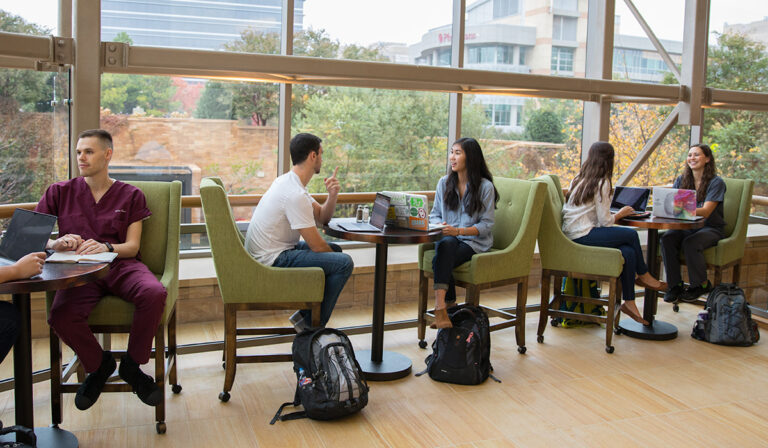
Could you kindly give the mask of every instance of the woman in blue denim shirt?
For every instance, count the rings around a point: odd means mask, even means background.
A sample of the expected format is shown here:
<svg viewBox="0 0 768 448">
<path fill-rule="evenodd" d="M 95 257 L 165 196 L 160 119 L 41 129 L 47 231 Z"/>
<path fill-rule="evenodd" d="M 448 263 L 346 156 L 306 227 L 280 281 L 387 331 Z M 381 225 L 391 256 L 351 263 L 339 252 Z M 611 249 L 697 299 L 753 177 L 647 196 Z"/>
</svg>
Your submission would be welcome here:
<svg viewBox="0 0 768 448">
<path fill-rule="evenodd" d="M 435 328 L 447 328 L 452 326 L 446 310 L 446 302 L 456 302 L 455 283 L 451 272 L 454 268 L 470 260 L 474 254 L 489 251 L 493 242 L 492 228 L 494 223 L 495 205 L 499 197 L 483 156 L 479 143 L 473 138 L 461 138 L 452 145 L 449 157 L 451 173 L 440 179 L 436 188 L 435 200 L 430 216 L 430 223 L 447 225 L 443 229 L 443 238 L 436 243 L 433 261 L 436 321 L 430 327 Z"/>
</svg>

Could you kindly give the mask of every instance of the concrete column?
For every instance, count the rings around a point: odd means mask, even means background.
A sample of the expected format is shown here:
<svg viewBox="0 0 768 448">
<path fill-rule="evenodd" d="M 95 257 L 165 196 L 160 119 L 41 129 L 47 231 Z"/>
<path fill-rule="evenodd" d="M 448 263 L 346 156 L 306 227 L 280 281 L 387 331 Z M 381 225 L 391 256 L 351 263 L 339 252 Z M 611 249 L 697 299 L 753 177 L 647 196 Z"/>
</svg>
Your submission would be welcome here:
<svg viewBox="0 0 768 448">
<path fill-rule="evenodd" d="M 281 83 L 279 87 L 278 140 L 278 160 L 277 166 L 278 170 L 277 174 L 278 176 L 290 170 L 291 165 L 290 156 L 289 145 L 291 137 L 292 95 L 292 84 Z M 281 40 L 281 55 L 293 55 L 294 23 L 294 0 L 282 0 L 282 7 Z"/>
<path fill-rule="evenodd" d="M 585 70 L 586 78 L 597 79 L 612 79 L 612 65 L 614 30 L 615 0 L 589 0 L 588 13 L 588 25 Z M 588 147 L 596 141 L 608 141 L 609 135 L 610 103 L 602 101 L 600 95 L 594 95 L 593 101 L 585 101 L 584 106 L 582 140 L 582 162 L 586 159 Z"/>
<path fill-rule="evenodd" d="M 465 28 L 465 20 L 466 0 L 453 0 L 453 16 L 451 46 L 451 67 L 463 68 Z M 462 116 L 463 94 L 459 93 L 451 93 L 449 97 L 449 113 L 448 146 L 447 151 L 450 151 L 450 145 L 461 136 L 461 122 Z M 446 160 L 446 170 L 449 169 Z"/>
<path fill-rule="evenodd" d="M 71 98 L 75 99 L 71 109 L 72 126 L 71 130 L 72 134 L 70 149 L 70 177 L 76 177 L 79 172 L 75 155 L 76 137 L 83 130 L 99 128 L 100 124 L 100 85 L 101 75 L 100 0 L 75 0 L 73 25 L 75 52 L 75 63 L 72 70 L 72 84 Z"/>
</svg>

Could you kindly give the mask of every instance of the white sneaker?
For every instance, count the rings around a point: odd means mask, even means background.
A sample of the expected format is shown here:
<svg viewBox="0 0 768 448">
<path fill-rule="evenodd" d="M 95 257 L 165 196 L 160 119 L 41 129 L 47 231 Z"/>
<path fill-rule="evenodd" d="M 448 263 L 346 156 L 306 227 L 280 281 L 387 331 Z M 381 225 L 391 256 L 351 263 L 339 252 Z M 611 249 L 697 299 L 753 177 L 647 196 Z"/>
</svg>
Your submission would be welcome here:
<svg viewBox="0 0 768 448">
<path fill-rule="evenodd" d="M 290 316 L 289 320 L 293 326 L 297 334 L 302 332 L 309 328 L 309 325 L 307 325 L 306 321 L 302 316 L 300 311 L 296 311 L 295 313 Z"/>
</svg>

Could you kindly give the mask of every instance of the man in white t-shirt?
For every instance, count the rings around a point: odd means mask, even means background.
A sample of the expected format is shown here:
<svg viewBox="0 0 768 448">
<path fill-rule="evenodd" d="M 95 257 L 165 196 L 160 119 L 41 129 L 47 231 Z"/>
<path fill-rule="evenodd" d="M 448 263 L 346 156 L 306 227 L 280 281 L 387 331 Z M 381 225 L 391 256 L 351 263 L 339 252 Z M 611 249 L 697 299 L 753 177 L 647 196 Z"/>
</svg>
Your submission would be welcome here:
<svg viewBox="0 0 768 448">
<path fill-rule="evenodd" d="M 290 141 L 290 153 L 293 166 L 290 171 L 278 177 L 269 188 L 255 209 L 247 231 L 245 245 L 250 254 L 262 264 L 277 267 L 321 267 L 325 274 L 324 297 L 321 306 L 320 325 L 325 326 L 329 320 L 338 297 L 354 267 L 350 256 L 342 253 L 338 245 L 326 243 L 316 226 L 326 224 L 332 219 L 341 185 L 336 177 L 338 166 L 332 175 L 324 180 L 328 198 L 322 206 L 308 193 L 306 186 L 315 174 L 319 174 L 322 164 L 322 152 L 321 139 L 311 134 L 299 133 Z M 290 318 L 298 332 L 309 327 L 311 321 L 310 310 L 299 310 Z"/>
</svg>

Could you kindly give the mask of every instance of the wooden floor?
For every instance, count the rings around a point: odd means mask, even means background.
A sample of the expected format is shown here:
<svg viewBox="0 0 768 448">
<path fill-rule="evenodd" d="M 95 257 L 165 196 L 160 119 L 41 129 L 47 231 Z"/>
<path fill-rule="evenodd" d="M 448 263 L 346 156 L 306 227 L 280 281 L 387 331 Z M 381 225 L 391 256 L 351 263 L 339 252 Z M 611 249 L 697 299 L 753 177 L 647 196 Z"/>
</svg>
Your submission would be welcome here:
<svg viewBox="0 0 768 448">
<path fill-rule="evenodd" d="M 615 354 L 604 352 L 604 330 L 594 327 L 567 329 L 547 327 L 544 344 L 536 343 L 535 331 L 538 314 L 528 315 L 526 355 L 517 354 L 513 329 L 493 333 L 491 360 L 501 384 L 490 381 L 478 386 L 454 386 L 412 376 L 394 382 L 372 383 L 368 406 L 358 415 L 332 422 L 301 420 L 268 424 L 280 404 L 293 398 L 295 379 L 290 363 L 239 365 L 231 400 L 222 404 L 217 398 L 224 380 L 220 353 L 187 355 L 180 358 L 181 395 L 167 393 L 167 435 L 156 435 L 152 410 L 131 394 L 103 394 L 96 405 L 84 413 L 75 409 L 72 395 L 65 396 L 63 428 L 73 431 L 83 447 L 364 447 L 373 446 L 550 447 L 717 446 L 768 447 L 768 340 L 749 348 L 722 347 L 695 341 L 688 335 L 699 308 L 684 304 L 678 314 L 662 302 L 659 318 L 677 325 L 681 333 L 677 339 L 664 342 L 641 341 L 622 336 L 614 337 Z M 416 371 L 421 369 L 428 351 L 417 348 L 415 328 L 385 333 L 385 348 L 410 356 Z M 223 323 L 183 325 L 180 329 L 182 343 L 222 339 Z M 49 385 L 41 382 L 35 386 L 35 416 L 38 427 L 50 424 Z M 370 309 L 338 311 L 330 324 L 337 327 L 370 321 Z M 13 421 L 13 392 L 0 393 L 0 419 L 9 424 Z M 415 306 L 389 306 L 386 320 L 413 318 Z M 46 366 L 47 341 L 35 341 L 35 369 Z M 483 297 L 485 303 L 514 303 L 504 294 L 486 293 Z M 370 348 L 370 334 L 352 337 L 356 349 Z M 11 356 L 0 367 L 0 377 L 11 376 Z M 248 351 L 282 351 L 291 348 L 285 345 Z M 261 318 L 282 323 L 288 314 Z M 427 332 L 431 343 L 435 331 Z"/>
</svg>

